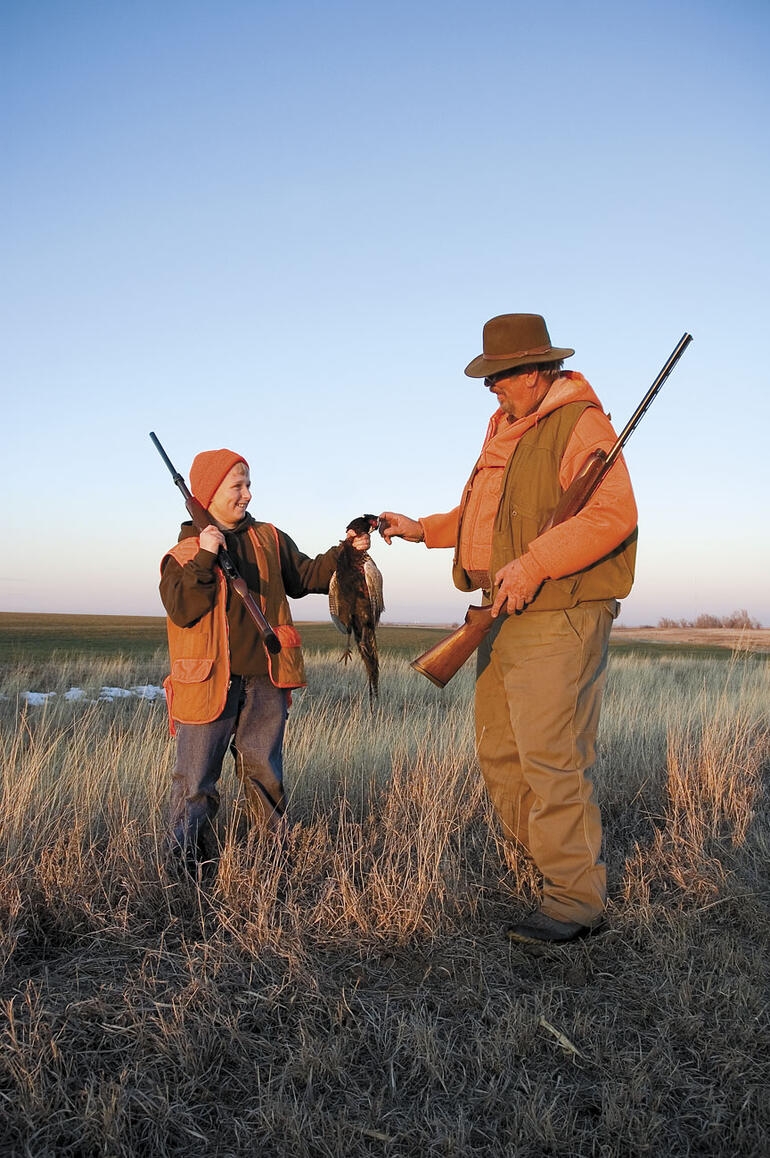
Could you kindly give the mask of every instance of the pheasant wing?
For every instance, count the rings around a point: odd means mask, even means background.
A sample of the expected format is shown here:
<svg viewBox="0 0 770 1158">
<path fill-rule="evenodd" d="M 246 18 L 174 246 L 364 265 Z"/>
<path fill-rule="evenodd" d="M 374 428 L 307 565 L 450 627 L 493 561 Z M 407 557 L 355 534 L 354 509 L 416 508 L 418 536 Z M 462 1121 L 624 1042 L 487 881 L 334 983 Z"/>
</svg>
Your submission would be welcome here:
<svg viewBox="0 0 770 1158">
<path fill-rule="evenodd" d="M 336 572 L 332 576 L 329 588 L 329 604 L 330 616 L 334 624 L 341 633 L 347 635 L 349 628 L 343 620 L 342 615 L 343 613 L 340 602 L 340 598 L 339 585 Z"/>
<path fill-rule="evenodd" d="M 383 594 L 383 583 L 382 574 L 370 556 L 366 554 L 364 562 L 364 575 L 369 597 L 373 626 L 377 627 L 382 613 L 385 609 Z"/>
</svg>

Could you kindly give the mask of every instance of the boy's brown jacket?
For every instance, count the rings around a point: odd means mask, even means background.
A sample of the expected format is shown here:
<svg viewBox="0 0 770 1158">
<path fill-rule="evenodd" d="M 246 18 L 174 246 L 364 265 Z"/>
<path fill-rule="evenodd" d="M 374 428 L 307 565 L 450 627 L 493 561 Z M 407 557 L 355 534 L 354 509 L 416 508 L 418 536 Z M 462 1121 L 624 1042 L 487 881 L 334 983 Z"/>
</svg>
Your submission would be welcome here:
<svg viewBox="0 0 770 1158">
<path fill-rule="evenodd" d="M 198 535 L 191 523 L 183 524 L 179 543 L 168 551 L 161 562 L 161 597 L 166 608 L 171 672 L 165 683 L 170 720 L 185 723 L 207 723 L 217 718 L 223 710 L 231 675 L 266 674 L 277 687 L 290 689 L 306 685 L 300 636 L 293 624 L 287 597 L 327 592 L 339 550 L 339 545 L 313 559 L 303 555 L 289 537 L 268 523 L 258 523 L 248 515 L 237 529 L 225 534 L 229 554 L 283 644 L 277 656 L 269 656 L 239 598 L 230 598 L 224 577 L 215 564 L 216 556 L 200 548 Z"/>
</svg>

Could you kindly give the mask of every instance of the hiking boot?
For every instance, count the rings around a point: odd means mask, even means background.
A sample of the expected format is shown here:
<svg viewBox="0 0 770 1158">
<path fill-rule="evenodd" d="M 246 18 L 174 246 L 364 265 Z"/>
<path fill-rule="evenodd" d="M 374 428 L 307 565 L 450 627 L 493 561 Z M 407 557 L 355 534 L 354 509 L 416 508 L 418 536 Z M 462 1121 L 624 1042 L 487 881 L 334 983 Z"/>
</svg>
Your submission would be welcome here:
<svg viewBox="0 0 770 1158">
<path fill-rule="evenodd" d="M 592 927 L 575 922 L 562 921 L 549 916 L 539 909 L 528 915 L 523 921 L 508 928 L 507 935 L 510 940 L 527 944 L 564 944 L 585 937 L 593 931 Z"/>
</svg>

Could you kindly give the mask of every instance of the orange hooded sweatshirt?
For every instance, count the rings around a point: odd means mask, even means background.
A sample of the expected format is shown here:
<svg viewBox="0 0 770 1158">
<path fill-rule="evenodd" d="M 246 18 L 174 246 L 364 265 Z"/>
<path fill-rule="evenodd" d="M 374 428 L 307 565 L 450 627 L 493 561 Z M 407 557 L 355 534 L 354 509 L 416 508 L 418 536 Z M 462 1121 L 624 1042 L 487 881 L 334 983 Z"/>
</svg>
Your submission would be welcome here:
<svg viewBox="0 0 770 1158">
<path fill-rule="evenodd" d="M 522 436 L 544 416 L 570 402 L 585 401 L 591 403 L 577 420 L 562 458 L 558 483 L 565 491 L 580 471 L 588 456 L 596 449 L 610 450 L 617 437 L 594 391 L 581 373 L 565 372 L 555 381 L 535 413 L 513 421 L 499 409 L 492 415 L 481 452 L 465 488 L 460 504 L 449 512 L 420 518 L 427 548 L 456 547 L 458 528 L 461 524 L 459 555 L 462 566 L 476 577 L 488 572 L 494 524 L 505 467 Z M 536 537 L 518 561 L 535 584 L 576 573 L 608 555 L 633 532 L 637 521 L 637 510 L 627 469 L 621 455 L 585 507 L 576 516 Z"/>
</svg>

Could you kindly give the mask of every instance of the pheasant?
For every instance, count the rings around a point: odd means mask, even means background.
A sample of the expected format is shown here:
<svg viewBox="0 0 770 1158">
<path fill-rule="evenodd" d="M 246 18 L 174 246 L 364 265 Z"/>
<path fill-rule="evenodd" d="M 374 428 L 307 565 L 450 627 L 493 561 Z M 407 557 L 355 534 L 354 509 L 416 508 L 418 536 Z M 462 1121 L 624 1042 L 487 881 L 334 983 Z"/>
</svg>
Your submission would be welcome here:
<svg viewBox="0 0 770 1158">
<path fill-rule="evenodd" d="M 374 698 L 378 695 L 379 661 L 375 631 L 384 607 L 383 598 L 382 575 L 368 553 L 355 550 L 349 540 L 344 540 L 338 559 L 336 571 L 331 580 L 329 591 L 330 615 L 336 626 L 347 638 L 341 661 L 347 663 L 351 656 L 351 634 L 354 637 L 368 676 L 370 706 L 373 710 Z M 358 535 L 369 533 L 378 526 L 378 516 L 366 514 L 352 520 L 346 529 L 352 530 Z"/>
</svg>

